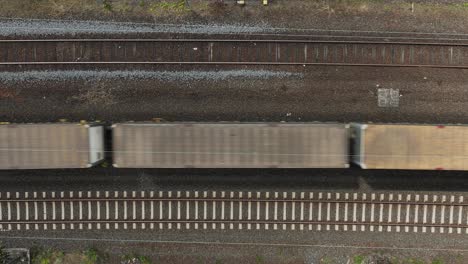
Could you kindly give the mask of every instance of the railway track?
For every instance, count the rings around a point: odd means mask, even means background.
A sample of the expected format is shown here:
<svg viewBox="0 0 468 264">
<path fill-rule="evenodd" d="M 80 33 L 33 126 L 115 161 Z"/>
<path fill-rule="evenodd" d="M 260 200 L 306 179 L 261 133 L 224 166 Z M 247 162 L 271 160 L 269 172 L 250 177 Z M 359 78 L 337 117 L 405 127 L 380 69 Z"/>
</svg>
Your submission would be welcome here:
<svg viewBox="0 0 468 264">
<path fill-rule="evenodd" d="M 40 39 L 36 40 L 0 40 L 0 66 L 4 67 L 50 65 L 57 67 L 61 65 L 108 65 L 112 64 L 155 65 L 165 64 L 174 65 L 186 64 L 201 65 L 321 65 L 354 66 L 399 67 L 468 68 L 468 43 L 464 41 L 438 42 L 423 41 L 415 42 L 396 40 L 331 40 L 243 39 L 239 40 L 229 39 Z"/>
<path fill-rule="evenodd" d="M 255 230 L 259 229 L 312 231 L 368 231 L 395 232 L 468 233 L 468 205 L 463 196 L 445 195 L 431 195 L 376 193 L 268 192 L 194 191 L 188 192 L 182 191 L 105 192 L 50 192 L 0 193 L 0 231 L 24 230 L 87 229 L 237 229 Z"/>
</svg>

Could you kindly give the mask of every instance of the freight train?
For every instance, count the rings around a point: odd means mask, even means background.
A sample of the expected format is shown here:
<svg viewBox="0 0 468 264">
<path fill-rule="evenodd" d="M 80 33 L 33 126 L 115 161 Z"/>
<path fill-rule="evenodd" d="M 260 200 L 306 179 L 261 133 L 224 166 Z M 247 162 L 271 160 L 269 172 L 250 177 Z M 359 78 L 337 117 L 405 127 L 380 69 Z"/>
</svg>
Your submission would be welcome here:
<svg viewBox="0 0 468 264">
<path fill-rule="evenodd" d="M 468 126 L 459 125 L 362 124 L 315 123 L 246 123 L 234 122 L 200 123 L 185 122 L 169 123 L 135 123 L 131 122 L 111 125 L 112 132 L 107 140 L 113 142 L 105 148 L 106 127 L 99 123 L 91 124 L 58 123 L 44 124 L 10 124 L 0 125 L 0 169 L 36 169 L 81 168 L 91 167 L 103 161 L 107 150 L 114 167 L 123 168 L 348 168 L 350 163 L 356 164 L 363 169 L 409 169 L 432 170 L 468 170 Z"/>
</svg>

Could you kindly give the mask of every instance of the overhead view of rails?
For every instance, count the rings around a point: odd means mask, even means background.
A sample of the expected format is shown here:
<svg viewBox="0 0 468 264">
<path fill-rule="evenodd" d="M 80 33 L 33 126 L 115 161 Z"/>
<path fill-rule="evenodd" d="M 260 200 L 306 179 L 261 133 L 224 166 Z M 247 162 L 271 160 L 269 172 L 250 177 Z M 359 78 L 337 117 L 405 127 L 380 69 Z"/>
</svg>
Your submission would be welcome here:
<svg viewBox="0 0 468 264">
<path fill-rule="evenodd" d="M 130 192 L 85 192 L 1 193 L 0 208 L 8 208 L 1 214 L 0 227 L 4 230 L 12 230 L 99 229 L 197 229 L 296 230 L 314 230 L 398 232 L 413 232 L 468 233 L 468 220 L 467 205 L 463 196 L 394 194 L 359 193 L 267 192 L 186 191 Z"/>
<path fill-rule="evenodd" d="M 419 67 L 454 68 L 464 69 L 468 67 L 468 44 L 464 41 L 455 40 L 451 41 L 436 42 L 432 40 L 406 41 L 388 39 L 364 40 L 354 37 L 357 40 L 299 39 L 150 39 L 74 39 L 0 40 L 0 66 L 53 65 L 57 67 L 63 65 L 95 65 L 112 64 L 157 65 L 166 64 L 213 65 L 217 64 L 226 65 L 331 65 L 356 66 Z"/>
<path fill-rule="evenodd" d="M 108 0 L 0 1 L 0 181 L 0 263 L 80 263 L 93 264 L 208 263 L 433 264 L 468 264 L 468 180 L 468 9 L 465 1 L 355 0 L 280 1 L 176 0 Z"/>
</svg>

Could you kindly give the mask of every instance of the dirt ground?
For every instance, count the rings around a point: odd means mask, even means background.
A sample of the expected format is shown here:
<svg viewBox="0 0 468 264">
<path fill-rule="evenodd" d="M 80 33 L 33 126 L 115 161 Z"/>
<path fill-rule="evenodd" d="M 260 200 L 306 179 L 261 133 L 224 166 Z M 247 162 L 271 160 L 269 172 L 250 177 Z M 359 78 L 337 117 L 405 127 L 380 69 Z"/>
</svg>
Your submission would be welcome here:
<svg viewBox="0 0 468 264">
<path fill-rule="evenodd" d="M 467 123 L 468 96 L 466 92 L 468 80 L 468 70 L 450 69 L 387 68 L 361 67 L 316 67 L 272 67 L 268 70 L 286 72 L 291 71 L 297 74 L 290 77 L 265 79 L 236 77 L 226 80 L 196 80 L 186 81 L 151 79 L 91 79 L 26 81 L 0 84 L 0 120 L 12 122 L 35 122 L 56 121 L 63 118 L 73 121 L 84 120 L 127 121 L 150 121 L 154 118 L 162 118 L 168 121 L 313 121 L 443 123 Z M 378 107 L 378 88 L 398 89 L 400 94 L 398 107 Z"/>
<path fill-rule="evenodd" d="M 132 263 L 122 261 L 124 255 L 144 256 L 144 262 L 131 262 L 144 264 L 157 263 L 198 263 L 202 264 L 209 263 L 223 264 L 236 263 L 252 263 L 256 264 L 279 263 L 356 264 L 374 263 L 379 264 L 458 264 L 466 263 L 467 257 L 464 251 L 436 250 L 431 253 L 430 249 L 390 248 L 378 248 L 378 243 L 360 247 L 335 247 L 325 245 L 303 244 L 293 243 L 289 245 L 276 243 L 233 243 L 213 242 L 193 243 L 181 241 L 158 241 L 157 239 L 145 240 L 134 239 L 123 243 L 116 240 L 112 241 L 105 239 L 101 241 L 92 239 L 80 241 L 55 240 L 52 238 L 43 240 L 39 239 L 38 242 L 48 242 L 48 247 L 54 248 L 52 252 L 49 248 L 48 255 L 60 255 L 59 261 L 51 263 L 103 263 Z M 94 261 L 84 258 L 83 254 L 78 253 L 78 249 L 90 245 L 96 248 L 103 261 Z M 35 242 L 26 240 L 17 243 L 24 247 L 29 246 Z M 33 259 L 39 260 L 46 259 L 54 260 L 54 258 L 38 258 L 33 255 Z M 12 242 L 5 239 L 4 243 L 8 244 Z M 179 232 L 173 230 L 174 236 Z M 50 263 L 43 261 L 38 263 Z"/>
<path fill-rule="evenodd" d="M 282 1 L 278 0 L 272 0 L 268 6 L 262 6 L 260 0 L 247 0 L 245 6 L 236 5 L 235 1 L 221 0 L 216 1 L 196 0 L 65 0 L 44 0 L 40 1 L 22 0 L 0 0 L 0 17 L 19 18 L 30 18 L 96 20 L 131 21 L 157 23 L 202 23 L 247 24 L 262 25 L 266 27 L 311 28 L 328 29 L 342 29 L 366 31 L 404 31 L 468 33 L 468 2 L 459 0 L 432 0 L 428 1 L 394 0 L 387 1 L 381 0 L 317 0 L 313 1 L 295 0 Z"/>
</svg>

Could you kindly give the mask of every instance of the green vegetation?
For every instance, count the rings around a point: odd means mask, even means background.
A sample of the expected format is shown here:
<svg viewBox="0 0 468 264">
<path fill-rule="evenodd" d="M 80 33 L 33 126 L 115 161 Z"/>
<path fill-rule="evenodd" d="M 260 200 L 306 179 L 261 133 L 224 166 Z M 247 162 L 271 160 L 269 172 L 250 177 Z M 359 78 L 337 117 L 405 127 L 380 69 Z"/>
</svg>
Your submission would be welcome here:
<svg viewBox="0 0 468 264">
<path fill-rule="evenodd" d="M 354 256 L 353 261 L 354 264 L 362 264 L 365 258 L 365 257 L 361 255 L 356 255 L 358 256 Z"/>
<path fill-rule="evenodd" d="M 176 1 L 163 1 L 159 3 L 154 3 L 150 5 L 148 10 L 152 13 L 158 15 L 164 14 L 165 12 L 174 13 L 183 13 L 191 10 L 187 7 L 185 0 L 178 0 Z"/>
<path fill-rule="evenodd" d="M 466 12 L 468 9 L 468 2 L 464 2 L 462 3 L 455 3 L 447 4 L 447 9 L 454 11 L 462 11 Z"/>
<path fill-rule="evenodd" d="M 440 259 L 436 259 L 434 260 L 433 260 L 431 264 L 445 264 L 443 263 L 445 262 Z"/>
<path fill-rule="evenodd" d="M 257 264 L 261 264 L 265 263 L 265 262 L 264 258 L 260 255 L 256 255 L 255 262 Z"/>
<path fill-rule="evenodd" d="M 446 254 L 433 257 L 424 256 L 422 257 L 412 255 L 400 255 L 401 251 L 390 253 L 383 251 L 375 251 L 366 253 L 361 252 L 349 258 L 347 263 L 358 264 L 376 263 L 395 264 L 457 264 L 467 263 L 463 255 Z M 65 253 L 59 250 L 48 248 L 31 248 L 32 264 L 102 264 L 109 263 L 109 256 L 101 251 L 94 248 L 90 248 L 80 252 L 71 252 Z M 153 264 L 152 260 L 148 257 L 137 253 L 122 255 L 119 263 L 124 264 Z M 343 263 L 343 259 L 332 256 L 323 256 L 318 263 L 325 264 Z M 261 255 L 256 253 L 255 259 L 252 263 L 260 264 L 272 262 Z M 206 259 L 202 257 L 198 256 L 190 263 L 206 263 Z M 2 254 L 2 247 L 0 243 L 0 264 L 5 264 L 6 255 Z M 216 258 L 214 261 L 215 264 L 220 264 L 224 263 L 223 258 Z"/>
<path fill-rule="evenodd" d="M 103 8 L 108 11 L 112 11 L 112 5 L 110 1 L 111 0 L 103 0 Z"/>
<path fill-rule="evenodd" d="M 152 263 L 150 259 L 148 257 L 139 255 L 133 253 L 133 254 L 124 255 L 122 258 L 123 263 L 128 264 L 150 264 Z"/>
<path fill-rule="evenodd" d="M 6 264 L 8 259 L 8 253 L 4 251 L 4 246 L 0 244 L 0 264 Z"/>
<path fill-rule="evenodd" d="M 377 263 L 400 264 L 434 264 L 457 263 L 462 263 L 462 261 L 460 260 L 454 262 L 453 259 L 449 262 L 448 262 L 442 258 L 435 258 L 433 259 L 413 257 L 406 257 L 408 258 L 391 256 L 387 254 L 381 252 L 381 253 L 362 254 L 356 255 L 352 257 L 350 263 L 354 264 Z"/>
<path fill-rule="evenodd" d="M 84 263 L 82 264 L 100 264 L 105 263 L 106 259 L 107 261 L 107 256 L 104 254 L 103 254 L 94 248 L 89 248 L 91 249 L 88 249 L 83 252 L 84 258 Z"/>
<path fill-rule="evenodd" d="M 425 264 L 425 261 L 418 259 L 414 258 L 410 258 L 405 260 L 401 263 L 406 264 Z"/>
<path fill-rule="evenodd" d="M 32 250 L 32 263 L 35 264 L 60 264 L 65 263 L 64 260 L 64 256 L 65 256 L 64 252 L 58 250 L 48 249 L 36 248 Z"/>
<path fill-rule="evenodd" d="M 435 257 L 421 256 L 422 257 L 414 256 L 400 256 L 396 253 L 392 254 L 387 252 L 368 252 L 370 253 L 357 254 L 349 258 L 348 263 L 357 264 L 377 263 L 396 264 L 436 264 L 457 263 L 461 264 L 467 262 L 463 262 L 463 259 L 458 258 L 455 260 L 453 255 L 439 256 Z M 321 263 L 326 263 L 322 261 Z"/>
<path fill-rule="evenodd" d="M 333 263 L 332 259 L 328 257 L 323 257 L 325 258 L 320 259 L 320 263 L 323 264 L 331 264 Z"/>
<path fill-rule="evenodd" d="M 33 248 L 31 251 L 32 260 L 32 264 L 65 264 L 70 263 L 93 264 L 105 264 L 107 259 L 106 255 L 102 254 L 95 249 L 91 248 L 80 253 L 64 253 L 63 251 L 51 249 L 51 248 L 46 249 L 40 248 Z"/>
</svg>

